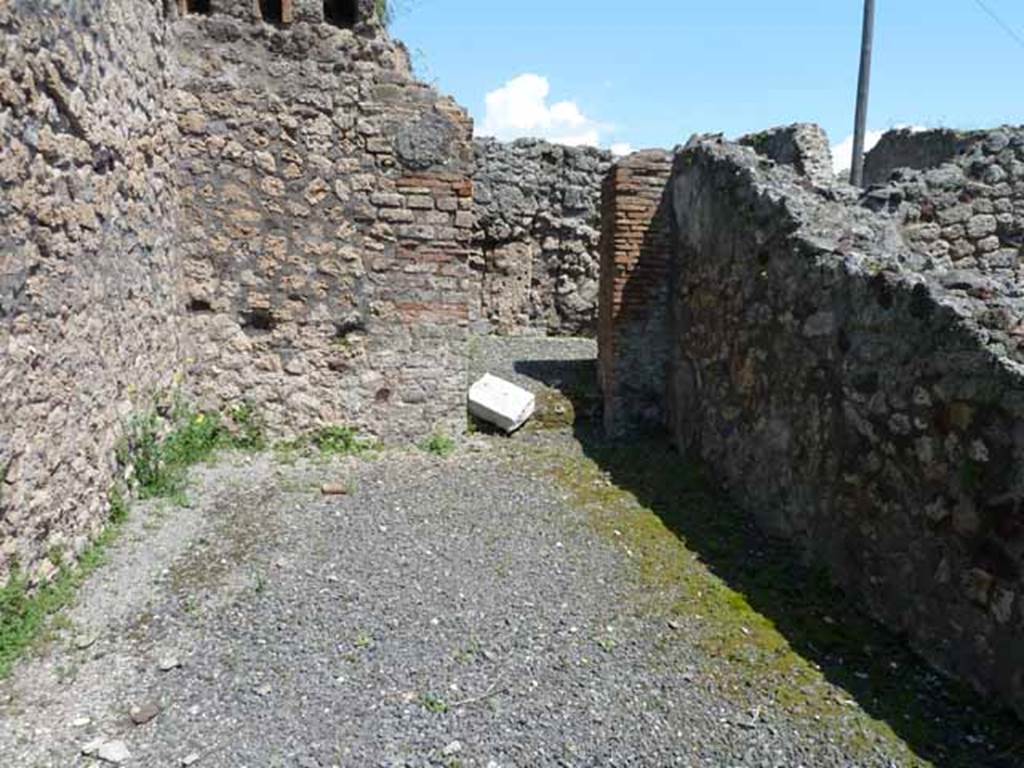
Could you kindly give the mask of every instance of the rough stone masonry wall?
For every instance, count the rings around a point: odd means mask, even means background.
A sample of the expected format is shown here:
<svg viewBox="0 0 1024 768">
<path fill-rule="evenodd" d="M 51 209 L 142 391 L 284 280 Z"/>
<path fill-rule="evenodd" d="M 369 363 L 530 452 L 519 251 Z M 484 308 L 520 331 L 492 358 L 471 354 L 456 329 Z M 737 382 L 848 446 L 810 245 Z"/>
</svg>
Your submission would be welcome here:
<svg viewBox="0 0 1024 768">
<path fill-rule="evenodd" d="M 603 181 L 599 314 L 599 369 L 605 402 L 604 421 L 605 433 L 615 437 L 664 424 L 665 406 L 666 373 L 669 356 L 669 288 L 675 261 L 669 183 L 673 166 L 672 153 L 654 150 L 636 153 L 617 162 Z M 761 157 L 777 165 L 789 167 L 813 185 L 829 187 L 834 183 L 831 152 L 826 134 L 818 125 L 798 123 L 744 136 L 737 143 L 752 147 Z"/>
<path fill-rule="evenodd" d="M 598 252 L 601 183 L 611 164 L 611 154 L 590 147 L 567 147 L 529 138 L 505 144 L 489 138 L 475 141 L 476 169 L 474 177 L 477 226 L 474 236 L 481 256 L 475 265 L 479 302 L 474 311 L 476 330 L 483 333 L 593 336 L 596 332 L 599 259 Z"/>
<path fill-rule="evenodd" d="M 167 154 L 177 142 L 174 123 L 164 112 L 162 98 L 166 66 L 162 4 L 140 0 L 15 0 L 0 4 L 0 583 L 16 561 L 36 579 L 54 570 L 48 556 L 76 554 L 105 521 L 108 507 L 107 494 L 115 479 L 114 447 L 129 413 L 147 407 L 149 395 L 172 384 L 182 365 L 180 277 L 168 223 L 176 218 L 176 201 Z"/>
<path fill-rule="evenodd" d="M 907 636 L 918 651 L 938 666 L 1005 700 L 1024 713 L 1024 354 L 1017 340 L 987 327 L 990 313 L 1024 320 L 1020 305 L 982 291 L 964 270 L 919 271 L 928 258 L 909 249 L 895 221 L 842 201 L 841 190 L 809 190 L 800 178 L 745 149 L 707 137 L 692 142 L 676 159 L 672 193 L 678 235 L 677 278 L 672 295 L 671 381 L 667 397 L 672 431 L 681 446 L 702 456 L 729 490 L 770 530 L 795 540 L 812 560 L 827 566 L 841 586 L 860 596 L 875 616 Z"/>
<path fill-rule="evenodd" d="M 252 3 L 242 0 L 235 15 L 189 16 L 176 23 L 175 107 L 181 132 L 179 175 L 183 196 L 182 245 L 185 249 L 190 330 L 198 349 L 191 371 L 192 385 L 206 405 L 216 408 L 248 401 L 265 417 L 274 434 L 290 434 L 330 424 L 350 425 L 386 438 L 422 437 L 436 431 L 458 434 L 464 426 L 473 211 L 471 125 L 462 108 L 411 77 L 405 50 L 367 23 L 355 31 L 318 23 L 272 26 L 250 16 Z"/>
<path fill-rule="evenodd" d="M 895 170 L 905 168 L 919 170 L 935 168 L 955 158 L 972 141 L 982 132 L 960 131 L 946 128 L 922 131 L 905 128 L 887 131 L 865 157 L 864 170 L 864 183 L 869 186 L 887 183 Z"/>
<path fill-rule="evenodd" d="M 798 174 L 817 184 L 831 186 L 835 181 L 831 149 L 827 135 L 821 127 L 814 124 L 798 123 L 751 134 L 740 138 L 737 143 L 753 148 L 757 153 L 772 160 L 781 165 L 792 167 Z"/>
<path fill-rule="evenodd" d="M 871 209 L 889 211 L 902 220 L 907 236 L 918 250 L 929 257 L 928 270 L 968 270 L 986 277 L 1008 295 L 1018 295 L 1024 246 L 1024 128 L 1004 127 L 996 130 L 959 133 L 946 130 L 920 133 L 898 132 L 887 134 L 871 154 L 875 168 L 895 166 L 886 183 L 872 187 L 862 202 Z"/>
</svg>

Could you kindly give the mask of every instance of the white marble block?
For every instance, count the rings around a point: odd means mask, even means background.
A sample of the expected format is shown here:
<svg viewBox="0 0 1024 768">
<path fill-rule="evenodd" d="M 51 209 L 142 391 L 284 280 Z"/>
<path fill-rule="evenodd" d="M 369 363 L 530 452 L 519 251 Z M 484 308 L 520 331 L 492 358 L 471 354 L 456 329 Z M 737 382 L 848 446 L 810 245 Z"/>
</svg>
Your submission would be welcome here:
<svg viewBox="0 0 1024 768">
<path fill-rule="evenodd" d="M 535 412 L 535 396 L 525 389 L 490 374 L 486 374 L 473 384 L 469 391 L 469 410 L 471 414 L 498 427 L 508 433 L 513 432 L 522 426 Z"/>
</svg>

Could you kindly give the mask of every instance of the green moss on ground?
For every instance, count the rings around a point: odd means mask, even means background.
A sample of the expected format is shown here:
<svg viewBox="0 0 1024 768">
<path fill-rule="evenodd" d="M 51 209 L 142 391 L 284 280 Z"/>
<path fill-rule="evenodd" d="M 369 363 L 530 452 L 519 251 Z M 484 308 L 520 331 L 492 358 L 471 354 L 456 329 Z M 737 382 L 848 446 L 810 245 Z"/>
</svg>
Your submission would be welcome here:
<svg viewBox="0 0 1024 768">
<path fill-rule="evenodd" d="M 262 450 L 265 446 L 262 422 L 248 405 L 239 406 L 223 414 L 198 412 L 179 399 L 166 418 L 152 411 L 132 419 L 117 450 L 118 462 L 126 468 L 136 495 L 142 499 L 165 498 L 183 502 L 189 466 L 210 458 L 219 449 Z M 110 516 L 104 529 L 75 562 L 64 562 L 61 552 L 50 555 L 59 570 L 48 584 L 34 586 L 18 568 L 13 569 L 6 585 L 0 588 L 0 679 L 7 675 L 16 661 L 43 636 L 52 617 L 72 602 L 79 587 L 105 561 L 109 548 L 120 534 L 129 513 L 122 489 L 114 488 L 109 497 Z"/>
<path fill-rule="evenodd" d="M 765 538 L 742 511 L 721 498 L 702 468 L 687 463 L 661 439 L 647 439 L 628 445 L 587 445 L 590 456 L 567 455 L 561 447 L 525 446 L 533 471 L 549 474 L 587 514 L 591 526 L 630 555 L 638 574 L 637 607 L 686 628 L 679 642 L 697 643 L 709 659 L 706 673 L 714 675 L 719 689 L 746 705 L 778 709 L 830 733 L 849 750 L 869 757 L 882 744 L 906 766 L 975 766 L 987 741 L 1009 766 L 1015 758 L 1024 762 L 1024 733 L 1011 714 L 991 707 L 961 685 L 940 678 L 909 651 L 904 641 L 873 622 L 821 572 L 801 566 L 798 554 L 785 544 Z M 950 739 L 950 733 L 974 734 L 973 743 Z"/>
<path fill-rule="evenodd" d="M 82 583 L 105 562 L 109 547 L 119 536 L 127 518 L 127 509 L 121 494 L 115 490 L 110 496 L 110 518 L 104 530 L 79 557 L 76 563 L 57 562 L 58 572 L 50 583 L 32 590 L 27 578 L 18 569 L 14 569 L 6 585 L 0 589 L 0 679 L 6 678 L 15 662 L 43 636 L 51 618 L 72 601 Z"/>
<path fill-rule="evenodd" d="M 528 429 L 535 430 L 570 429 L 576 421 L 576 413 L 573 401 L 557 390 L 548 388 L 543 388 L 535 396 L 536 406 L 535 413 L 527 425 Z"/>
</svg>

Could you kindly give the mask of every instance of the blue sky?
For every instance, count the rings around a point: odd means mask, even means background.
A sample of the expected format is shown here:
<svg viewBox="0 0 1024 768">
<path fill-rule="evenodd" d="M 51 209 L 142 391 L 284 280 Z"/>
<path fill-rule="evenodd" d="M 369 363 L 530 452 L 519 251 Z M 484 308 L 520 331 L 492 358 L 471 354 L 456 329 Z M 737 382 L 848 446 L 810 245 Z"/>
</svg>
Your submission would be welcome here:
<svg viewBox="0 0 1024 768">
<path fill-rule="evenodd" d="M 731 136 L 783 123 L 808 120 L 822 124 L 835 144 L 850 135 L 863 4 L 861 0 L 400 0 L 395 0 L 399 12 L 392 32 L 409 46 L 418 73 L 470 109 L 481 133 L 495 133 L 504 138 L 530 133 L 568 141 L 632 147 L 671 147 L 695 132 L 723 132 Z M 1024 71 L 1024 49 L 972 0 L 879 0 L 870 129 L 880 130 L 899 125 L 974 127 L 1024 122 L 1021 76 Z M 981 0 L 1002 18 L 1024 38 L 1024 0 Z"/>
</svg>

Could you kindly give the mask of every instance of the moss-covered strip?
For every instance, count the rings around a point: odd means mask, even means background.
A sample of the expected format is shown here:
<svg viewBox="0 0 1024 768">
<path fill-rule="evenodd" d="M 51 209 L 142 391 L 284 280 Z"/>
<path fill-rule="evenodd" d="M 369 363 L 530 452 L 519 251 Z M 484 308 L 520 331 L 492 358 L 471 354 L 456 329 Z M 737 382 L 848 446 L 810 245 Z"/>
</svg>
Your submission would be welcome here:
<svg viewBox="0 0 1024 768">
<path fill-rule="evenodd" d="M 118 450 L 118 460 L 129 472 L 136 495 L 144 499 L 161 497 L 182 500 L 189 467 L 212 456 L 219 449 L 259 450 L 265 447 L 262 423 L 248 406 L 239 406 L 224 414 L 197 412 L 180 400 L 166 419 L 153 412 L 132 419 Z M 27 577 L 16 568 L 0 591 L 0 678 L 7 675 L 15 662 L 44 634 L 49 618 L 71 603 L 79 586 L 104 562 L 108 549 L 120 533 L 127 518 L 127 505 L 119 488 L 110 494 L 110 517 L 102 532 L 74 563 L 57 561 L 58 571 L 49 583 L 32 588 Z"/>
<path fill-rule="evenodd" d="M 71 603 L 80 585 L 104 562 L 110 546 L 120 535 L 127 517 L 127 510 L 121 494 L 115 491 L 111 496 L 109 522 L 97 538 L 79 557 L 76 563 L 59 564 L 57 574 L 51 582 L 33 591 L 29 586 L 27 579 L 15 568 L 6 585 L 0 589 L 0 679 L 6 677 L 17 660 L 44 634 L 49 618 Z"/>
<path fill-rule="evenodd" d="M 851 753 L 877 757 L 877 746 L 909 766 L 975 766 L 981 757 L 1024 761 L 1024 731 L 1010 714 L 992 707 L 962 686 L 940 678 L 909 651 L 904 642 L 868 618 L 851 599 L 833 587 L 823 573 L 800 565 L 800 556 L 785 544 L 763 537 L 746 514 L 724 499 L 701 468 L 686 462 L 661 439 L 647 439 L 627 445 L 611 446 L 584 439 L 585 456 L 551 445 L 520 446 L 532 471 L 552 477 L 587 514 L 593 528 L 629 553 L 638 573 L 637 607 L 686 626 L 678 641 L 697 644 L 708 657 L 707 671 L 725 695 L 735 695 L 741 704 L 780 710 L 818 730 L 824 729 Z"/>
</svg>

